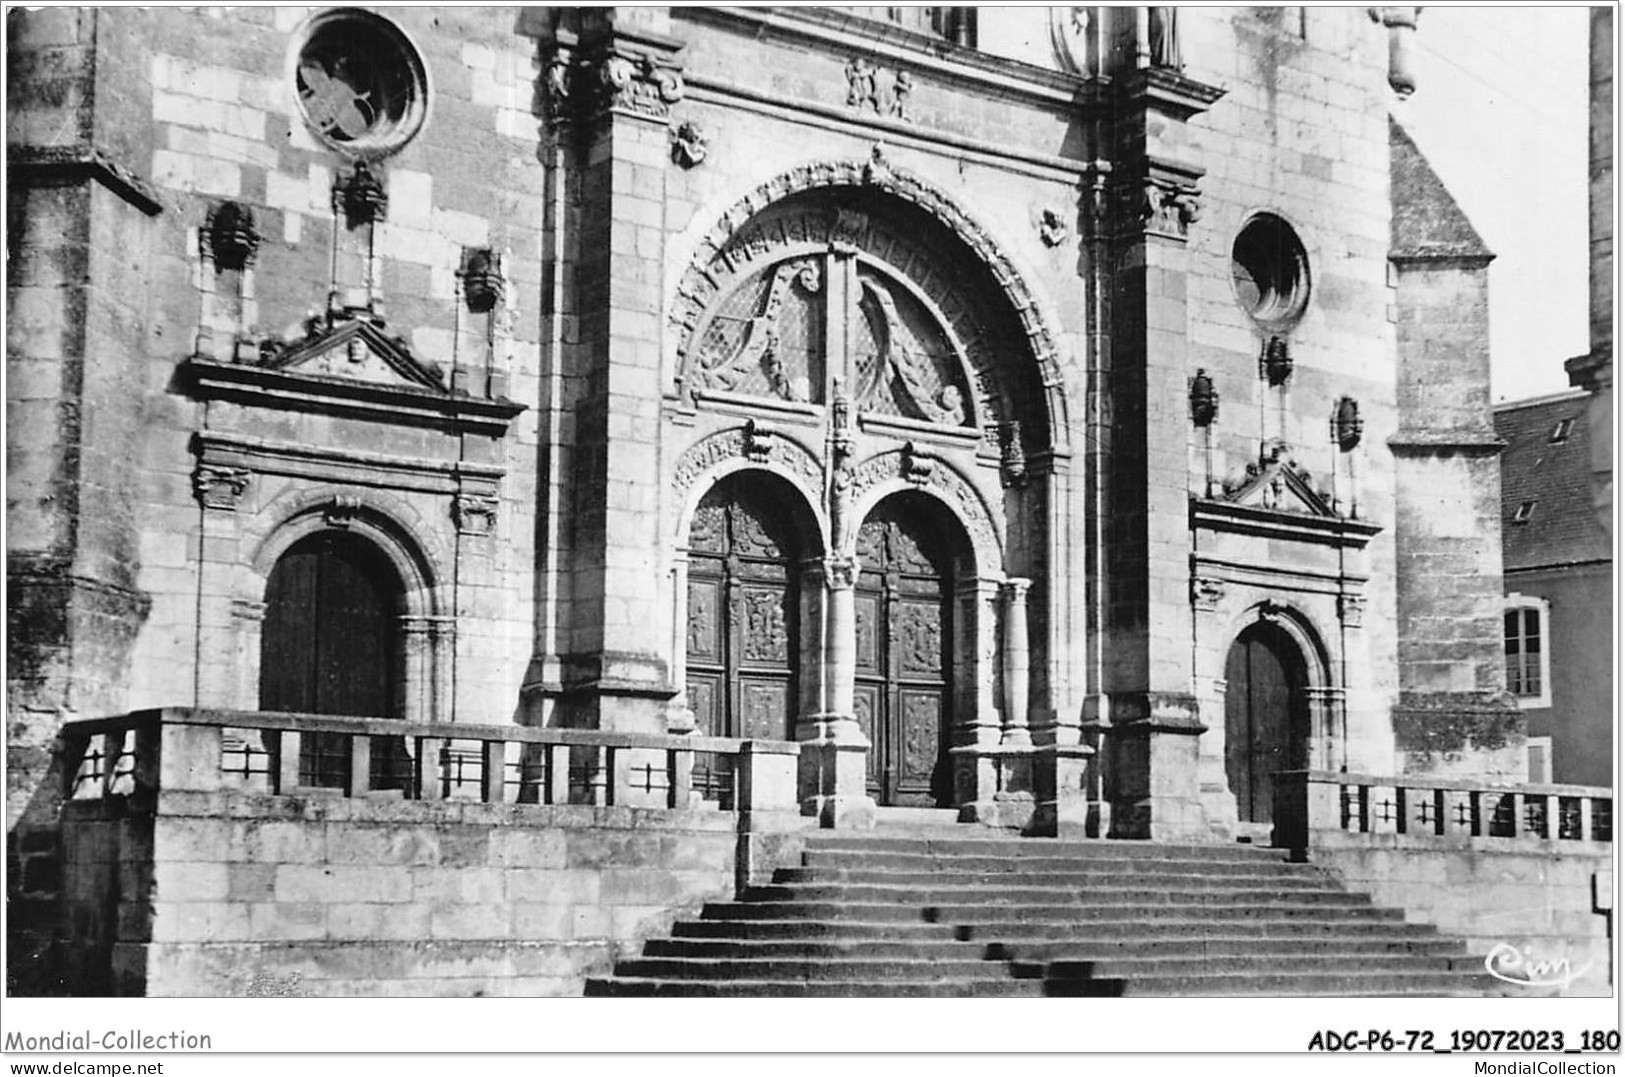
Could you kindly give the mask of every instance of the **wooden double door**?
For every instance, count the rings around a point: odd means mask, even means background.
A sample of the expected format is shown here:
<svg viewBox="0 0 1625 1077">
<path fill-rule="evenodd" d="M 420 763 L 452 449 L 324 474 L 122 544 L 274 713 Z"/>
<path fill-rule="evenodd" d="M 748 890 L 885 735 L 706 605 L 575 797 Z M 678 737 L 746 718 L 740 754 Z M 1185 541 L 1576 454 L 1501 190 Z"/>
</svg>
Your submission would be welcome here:
<svg viewBox="0 0 1625 1077">
<path fill-rule="evenodd" d="M 1307 768 L 1310 729 L 1306 664 L 1297 643 L 1284 629 L 1263 621 L 1242 632 L 1229 651 L 1226 668 L 1226 773 L 1243 822 L 1267 823 L 1272 821 L 1275 775 L 1283 771 Z"/>
<path fill-rule="evenodd" d="M 881 805 L 951 806 L 952 778 L 947 752 L 952 693 L 952 571 L 941 530 L 931 528 L 930 517 L 894 499 L 881 504 L 860 529 L 857 552 L 861 568 L 854 597 L 856 629 L 856 668 L 854 699 L 856 718 L 870 741 L 868 790 Z"/>
</svg>

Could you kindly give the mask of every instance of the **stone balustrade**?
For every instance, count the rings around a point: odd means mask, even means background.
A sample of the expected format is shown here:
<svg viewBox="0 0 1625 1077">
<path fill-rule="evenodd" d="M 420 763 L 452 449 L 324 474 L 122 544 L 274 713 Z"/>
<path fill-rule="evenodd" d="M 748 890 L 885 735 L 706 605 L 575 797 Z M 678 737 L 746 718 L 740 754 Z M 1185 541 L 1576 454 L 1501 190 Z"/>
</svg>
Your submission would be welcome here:
<svg viewBox="0 0 1625 1077">
<path fill-rule="evenodd" d="M 228 789 L 277 795 L 319 795 L 432 801 L 454 799 L 496 804 L 581 805 L 795 812 L 798 745 L 791 742 L 511 726 L 406 722 L 384 719 L 191 708 L 165 708 L 64 725 L 58 740 L 64 798 L 78 800 L 124 796 L 138 802 L 162 791 L 208 792 Z"/>
<path fill-rule="evenodd" d="M 1613 790 L 1586 786 L 1529 784 L 1512 786 L 1465 783 L 1461 781 L 1387 777 L 1326 771 L 1291 771 L 1275 776 L 1274 844 L 1301 851 L 1315 844 L 1317 832 L 1389 836 L 1388 843 L 1400 845 L 1494 845 L 1504 842 L 1530 846 L 1540 843 L 1612 843 Z"/>
</svg>

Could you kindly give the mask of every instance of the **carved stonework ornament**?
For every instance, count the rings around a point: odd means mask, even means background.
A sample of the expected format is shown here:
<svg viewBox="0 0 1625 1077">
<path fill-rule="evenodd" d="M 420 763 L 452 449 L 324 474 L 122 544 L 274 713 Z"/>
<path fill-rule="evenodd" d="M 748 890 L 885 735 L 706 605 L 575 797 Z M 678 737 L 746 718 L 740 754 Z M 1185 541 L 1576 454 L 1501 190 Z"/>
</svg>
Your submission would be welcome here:
<svg viewBox="0 0 1625 1077">
<path fill-rule="evenodd" d="M 1202 612 L 1215 612 L 1225 595 L 1225 583 L 1221 580 L 1205 577 L 1197 577 L 1192 579 L 1192 601 L 1195 608 Z"/>
<path fill-rule="evenodd" d="M 337 495 L 324 508 L 324 519 L 329 526 L 337 528 L 347 528 L 351 526 L 363 508 L 360 498 L 352 495 Z"/>
<path fill-rule="evenodd" d="M 547 64 L 544 80 L 545 99 L 548 116 L 555 124 L 568 118 L 573 77 L 572 55 L 569 49 L 559 48 L 554 51 Z"/>
<path fill-rule="evenodd" d="M 382 221 L 386 218 L 389 198 L 384 184 L 368 167 L 364 162 L 358 162 L 352 172 L 340 182 L 337 198 L 349 227 L 353 228 Z"/>
<path fill-rule="evenodd" d="M 1340 621 L 1346 626 L 1352 628 L 1362 627 L 1366 598 L 1362 595 L 1345 593 L 1338 596 L 1337 610 Z"/>
<path fill-rule="evenodd" d="M 701 240 L 697 255 L 680 280 L 670 314 L 677 340 L 680 369 L 688 365 L 691 350 L 701 343 L 699 329 L 704 316 L 749 256 L 740 241 L 757 227 L 751 222 L 766 208 L 804 190 L 875 186 L 916 207 L 937 220 L 983 264 L 1003 292 L 1003 299 L 1018 316 L 1045 385 L 1062 381 L 1053 338 L 1031 293 L 1011 259 L 987 231 L 963 213 L 945 192 L 894 166 L 880 168 L 872 156 L 867 160 L 813 161 L 772 178 L 731 206 Z M 996 397 L 995 357 L 1009 347 L 1004 341 L 997 350 L 983 340 L 967 311 L 944 311 L 955 332 L 966 344 L 966 357 L 977 381 L 976 388 L 991 417 L 1006 417 L 1004 403 Z M 803 236 L 810 240 L 843 241 L 826 221 L 822 227 L 824 237 Z M 908 239 L 888 232 L 884 241 L 894 246 Z M 928 292 L 936 292 L 927 282 L 921 282 Z M 784 221 L 785 230 L 796 222 Z"/>
<path fill-rule="evenodd" d="M 1192 422 L 1198 428 L 1209 428 L 1217 419 L 1219 412 L 1219 395 L 1211 377 L 1204 369 L 1199 369 L 1190 382 L 1189 399 Z"/>
<path fill-rule="evenodd" d="M 613 52 L 598 61 L 596 73 L 598 95 L 597 106 L 601 112 L 621 111 L 664 120 L 670 117 L 672 106 L 684 97 L 684 86 L 680 72 L 673 66 L 659 62 L 653 56 L 645 55 L 637 59 Z"/>
<path fill-rule="evenodd" d="M 936 464 L 937 456 L 921 449 L 914 441 L 908 441 L 903 448 L 903 476 L 910 483 L 916 485 L 924 485 L 929 482 Z"/>
<path fill-rule="evenodd" d="M 697 121 L 689 120 L 679 124 L 673 133 L 672 156 L 673 161 L 686 169 L 696 167 L 704 161 L 708 152 L 708 134 L 704 126 Z"/>
<path fill-rule="evenodd" d="M 1040 237 L 1045 246 L 1053 248 L 1062 244 L 1068 239 L 1070 233 L 1067 224 L 1060 214 L 1053 209 L 1046 208 L 1040 213 L 1039 228 Z"/>
<path fill-rule="evenodd" d="M 209 253 L 217 271 L 241 271 L 253 262 L 261 240 L 251 208 L 235 201 L 227 201 L 215 207 L 211 212 L 204 231 Z"/>
<path fill-rule="evenodd" d="M 826 587 L 831 590 L 851 589 L 855 584 L 858 574 L 858 564 L 855 558 L 848 557 L 824 558 L 821 563 Z"/>
<path fill-rule="evenodd" d="M 1360 444 L 1363 434 L 1363 421 L 1361 417 L 1358 401 L 1351 397 L 1343 396 L 1335 406 L 1330 423 L 1330 431 L 1333 442 L 1344 452 L 1350 452 Z"/>
<path fill-rule="evenodd" d="M 1290 457 L 1284 446 L 1276 445 L 1264 452 L 1259 461 L 1248 463 L 1240 474 L 1224 479 L 1221 500 L 1281 512 L 1325 518 L 1336 518 L 1339 514 L 1334 510 L 1329 491 L 1320 488 L 1312 474 Z"/>
<path fill-rule="evenodd" d="M 907 71 L 895 70 L 888 81 L 885 71 L 862 57 L 853 57 L 844 68 L 847 85 L 846 105 L 879 115 L 908 119 L 909 100 L 914 87 L 913 77 Z"/>
<path fill-rule="evenodd" d="M 1000 424 L 998 432 L 1000 448 L 1000 470 L 1002 483 L 1006 486 L 1022 486 L 1027 480 L 1026 454 L 1022 442 L 1021 423 L 1015 420 Z"/>
<path fill-rule="evenodd" d="M 498 498 L 488 495 L 463 493 L 456 496 L 452 508 L 453 519 L 459 533 L 471 535 L 488 535 L 494 530 L 498 507 Z"/>
<path fill-rule="evenodd" d="M 251 474 L 247 469 L 206 465 L 199 465 L 193 474 L 194 493 L 205 508 L 235 511 L 251 479 Z"/>
<path fill-rule="evenodd" d="M 759 463 L 769 461 L 797 476 L 809 491 L 822 489 L 824 481 L 823 465 L 804 446 L 765 423 L 753 420 L 748 424 L 712 434 L 686 450 L 680 456 L 673 472 L 673 483 L 679 495 L 687 492 L 703 475 L 727 461 L 741 457 Z"/>
<path fill-rule="evenodd" d="M 1293 362 L 1287 341 L 1279 336 L 1270 336 L 1264 344 L 1260 356 L 1260 371 L 1271 387 L 1280 387 L 1289 380 L 1293 371 Z"/>
</svg>

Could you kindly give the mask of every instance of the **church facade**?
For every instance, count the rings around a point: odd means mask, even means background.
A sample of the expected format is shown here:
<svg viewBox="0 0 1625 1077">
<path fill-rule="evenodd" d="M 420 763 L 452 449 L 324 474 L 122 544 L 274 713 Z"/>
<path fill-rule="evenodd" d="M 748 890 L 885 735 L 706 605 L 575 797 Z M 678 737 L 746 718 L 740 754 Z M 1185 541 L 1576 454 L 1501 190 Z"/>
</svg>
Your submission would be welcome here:
<svg viewBox="0 0 1625 1077">
<path fill-rule="evenodd" d="M 62 722 L 172 706 L 797 741 L 801 811 L 828 826 L 866 826 L 887 805 L 956 809 L 961 819 L 1034 832 L 1187 839 L 1268 833 L 1279 772 L 1314 770 L 1516 782 L 1527 778 L 1520 713 L 1504 692 L 1497 447 L 1489 410 L 1484 248 L 1388 109 L 1403 91 L 1415 9 L 262 8 L 12 11 L 8 331 L 9 831 L 22 858 Z"/>
</svg>

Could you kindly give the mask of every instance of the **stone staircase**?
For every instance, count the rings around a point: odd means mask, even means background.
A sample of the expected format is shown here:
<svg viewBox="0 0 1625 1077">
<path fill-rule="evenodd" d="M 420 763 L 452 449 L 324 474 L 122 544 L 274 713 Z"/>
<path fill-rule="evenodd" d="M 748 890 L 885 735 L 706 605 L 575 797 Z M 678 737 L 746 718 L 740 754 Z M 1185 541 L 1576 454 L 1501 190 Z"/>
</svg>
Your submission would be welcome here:
<svg viewBox="0 0 1625 1077">
<path fill-rule="evenodd" d="M 707 904 L 698 918 L 675 923 L 671 937 L 647 941 L 642 958 L 619 961 L 610 978 L 588 981 L 588 996 L 1126 996 L 1309 995 L 1432 996 L 1494 994 L 1498 985 L 1459 940 L 1442 937 L 1431 927 L 1406 923 L 1401 910 L 1376 907 L 1313 865 L 1289 863 L 1282 851 L 1243 846 L 1001 838 L 945 829 L 928 833 L 819 833 L 809 837 L 800 866 L 777 870 L 771 884 L 752 888 L 739 900 Z"/>
</svg>

